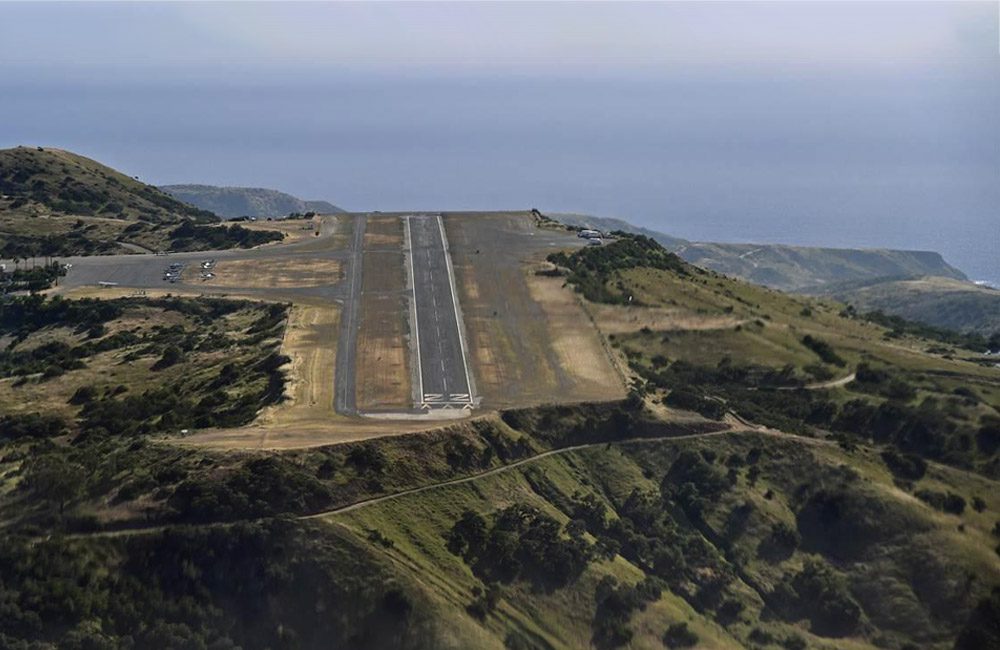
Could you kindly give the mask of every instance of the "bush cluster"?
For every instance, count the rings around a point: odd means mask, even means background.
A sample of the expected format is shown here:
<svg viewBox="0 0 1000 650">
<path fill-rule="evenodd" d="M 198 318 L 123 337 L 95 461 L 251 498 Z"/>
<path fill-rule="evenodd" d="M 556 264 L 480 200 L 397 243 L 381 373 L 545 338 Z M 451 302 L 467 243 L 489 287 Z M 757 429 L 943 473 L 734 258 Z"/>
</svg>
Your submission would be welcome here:
<svg viewBox="0 0 1000 650">
<path fill-rule="evenodd" d="M 663 248 L 659 243 L 647 236 L 616 232 L 616 241 L 597 247 L 589 246 L 570 254 L 560 252 L 549 255 L 548 260 L 557 266 L 569 269 L 568 281 L 590 301 L 617 304 L 629 303 L 630 296 L 610 288 L 608 284 L 616 272 L 636 268 L 650 268 L 670 271 L 680 274 L 687 274 L 689 267 L 681 258 Z"/>
<path fill-rule="evenodd" d="M 490 522 L 474 511 L 466 511 L 447 534 L 447 546 L 451 552 L 463 558 L 477 576 L 486 581 L 512 582 L 517 579 L 527 580 L 539 586 L 550 589 L 563 586 L 576 579 L 592 558 L 592 548 L 577 531 L 565 529 L 554 519 L 531 506 L 516 504 L 495 513 Z"/>
</svg>

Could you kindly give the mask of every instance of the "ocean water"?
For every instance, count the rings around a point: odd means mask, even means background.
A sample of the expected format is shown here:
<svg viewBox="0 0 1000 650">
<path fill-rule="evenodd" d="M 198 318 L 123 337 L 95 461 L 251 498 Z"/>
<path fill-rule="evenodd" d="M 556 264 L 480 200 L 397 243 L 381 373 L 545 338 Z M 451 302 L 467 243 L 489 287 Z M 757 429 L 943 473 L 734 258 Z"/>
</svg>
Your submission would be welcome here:
<svg viewBox="0 0 1000 650">
<path fill-rule="evenodd" d="M 15 75 L 0 80 L 0 145 L 37 144 L 72 149 L 156 184 L 189 182 L 270 187 L 360 210 L 535 208 L 613 216 L 692 240 L 935 250 L 974 279 L 1000 284 L 1000 68 L 991 71 L 932 73 L 922 76 L 753 76 L 672 75 L 630 79 L 352 75 L 312 71 L 240 71 L 220 76 L 208 72 L 196 78 L 167 74 L 108 76 Z"/>
</svg>

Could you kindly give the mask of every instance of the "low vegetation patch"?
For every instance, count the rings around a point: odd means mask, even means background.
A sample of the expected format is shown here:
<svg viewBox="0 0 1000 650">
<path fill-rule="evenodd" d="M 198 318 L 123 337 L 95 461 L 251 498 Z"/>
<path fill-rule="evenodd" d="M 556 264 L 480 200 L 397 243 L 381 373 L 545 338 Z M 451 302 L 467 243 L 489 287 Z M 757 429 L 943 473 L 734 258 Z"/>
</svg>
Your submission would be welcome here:
<svg viewBox="0 0 1000 650">
<path fill-rule="evenodd" d="M 654 240 L 646 236 L 615 232 L 615 240 L 601 246 L 589 246 L 570 254 L 560 252 L 549 255 L 548 260 L 558 266 L 570 270 L 567 280 L 590 301 L 617 304 L 632 303 L 631 295 L 624 291 L 622 286 L 612 286 L 617 273 L 624 270 L 638 268 L 652 268 L 687 274 L 692 268 L 677 256 L 669 252 Z"/>
</svg>

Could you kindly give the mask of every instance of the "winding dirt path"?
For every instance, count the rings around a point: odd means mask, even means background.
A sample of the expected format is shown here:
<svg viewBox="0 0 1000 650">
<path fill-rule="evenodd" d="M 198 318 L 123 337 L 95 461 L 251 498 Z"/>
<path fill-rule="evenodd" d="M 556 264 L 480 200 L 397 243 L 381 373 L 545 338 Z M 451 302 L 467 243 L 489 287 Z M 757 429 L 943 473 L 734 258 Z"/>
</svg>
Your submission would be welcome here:
<svg viewBox="0 0 1000 650">
<path fill-rule="evenodd" d="M 365 499 L 349 504 L 311 514 L 294 517 L 299 520 L 311 520 L 334 516 L 387 501 L 440 488 L 471 482 L 513 470 L 527 464 L 558 455 L 591 448 L 603 447 L 610 445 L 655 443 L 721 436 L 740 431 L 730 428 L 716 431 L 671 436 L 649 437 L 638 437 L 576 445 L 549 450 L 505 465 L 466 476 L 406 489 L 393 493 Z M 185 523 L 140 525 L 112 530 L 73 533 L 62 536 L 66 539 L 111 538 L 132 535 L 142 535 L 160 533 L 172 528 L 218 526 L 222 526 L 261 521 L 274 518 L 270 516 L 226 522 L 211 522 L 192 524 Z M 52 537 L 48 535 L 36 538 L 40 540 Z M 759 430 L 751 430 L 756 433 L 766 433 Z"/>
<path fill-rule="evenodd" d="M 856 376 L 856 372 L 852 372 L 848 375 L 841 378 L 820 383 L 809 384 L 803 387 L 807 390 L 820 390 L 844 386 L 855 380 Z"/>
<path fill-rule="evenodd" d="M 604 447 L 610 444 L 626 444 L 658 442 L 710 437 L 733 433 L 733 429 L 723 429 L 718 431 L 662 437 L 641 437 L 576 445 L 551 450 L 498 467 L 468 476 L 408 489 L 394 493 L 368 499 L 325 511 L 299 517 L 301 520 L 317 519 L 340 514 L 386 501 L 436 489 L 470 482 L 503 473 L 542 459 L 561 454 L 596 447 Z"/>
</svg>

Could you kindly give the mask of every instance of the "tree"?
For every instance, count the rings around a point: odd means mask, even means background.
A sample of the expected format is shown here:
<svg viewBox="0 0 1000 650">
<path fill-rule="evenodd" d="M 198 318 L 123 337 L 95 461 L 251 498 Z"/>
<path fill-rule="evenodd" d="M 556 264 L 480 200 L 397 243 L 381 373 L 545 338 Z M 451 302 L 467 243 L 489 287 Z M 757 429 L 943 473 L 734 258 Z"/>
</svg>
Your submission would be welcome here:
<svg viewBox="0 0 1000 650">
<path fill-rule="evenodd" d="M 168 346 L 164 351 L 160 359 L 150 367 L 153 370 L 160 370 L 176 364 L 183 358 L 183 352 L 176 346 Z"/>
<path fill-rule="evenodd" d="M 31 489 L 35 491 L 44 499 L 53 504 L 58 504 L 60 514 L 64 513 L 66 505 L 81 493 L 85 483 L 85 472 L 83 467 L 76 463 L 69 462 L 64 456 L 51 455 L 42 457 L 30 466 L 26 482 Z"/>
</svg>

